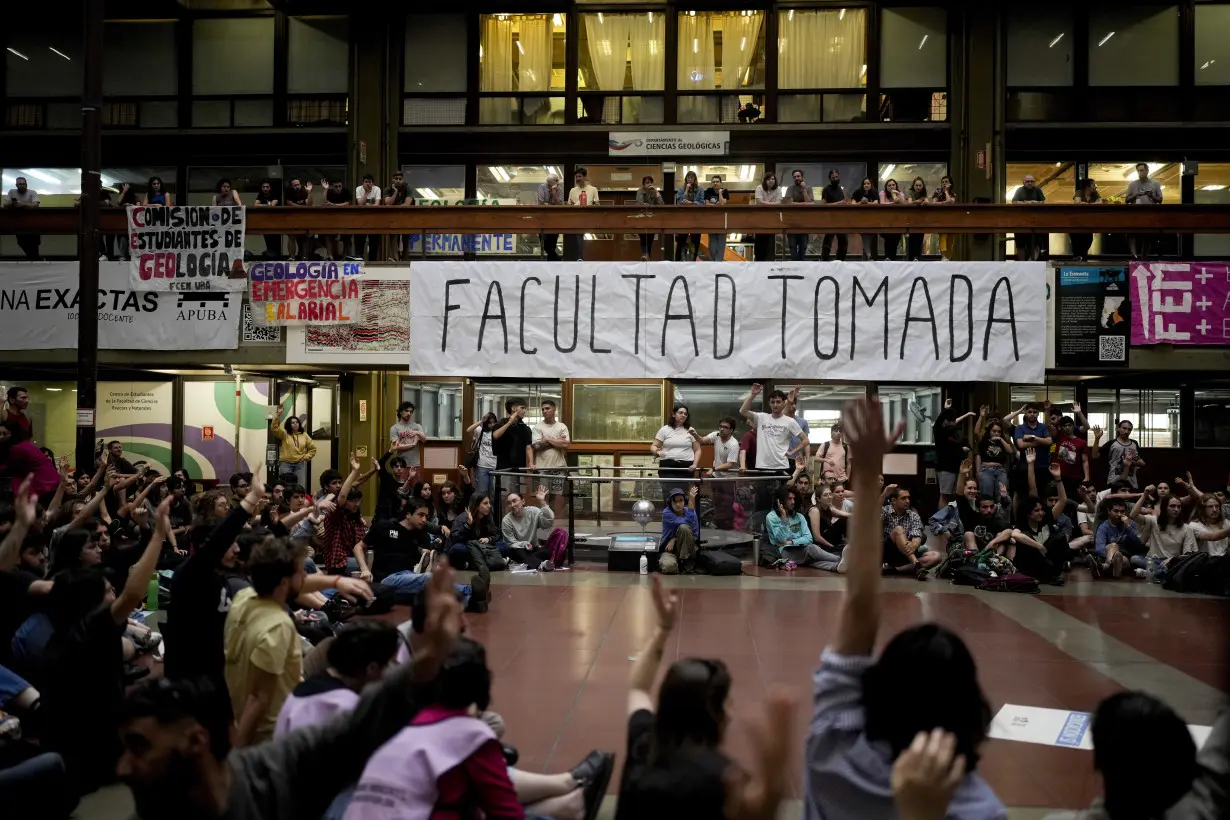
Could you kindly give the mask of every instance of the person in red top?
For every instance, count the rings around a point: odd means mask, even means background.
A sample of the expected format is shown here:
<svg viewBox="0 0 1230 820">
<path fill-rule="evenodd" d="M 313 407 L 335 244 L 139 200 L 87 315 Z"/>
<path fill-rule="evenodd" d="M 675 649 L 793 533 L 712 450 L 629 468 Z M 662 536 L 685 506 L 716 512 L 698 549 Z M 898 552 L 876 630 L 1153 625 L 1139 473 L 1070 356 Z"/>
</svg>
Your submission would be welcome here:
<svg viewBox="0 0 1230 820">
<path fill-rule="evenodd" d="M 1077 489 L 1082 481 L 1087 482 L 1091 481 L 1090 458 L 1087 442 L 1076 434 L 1074 419 L 1065 415 L 1059 422 L 1059 436 L 1056 444 L 1055 459 L 1059 466 L 1062 479 L 1069 497 L 1076 497 Z"/>
<path fill-rule="evenodd" d="M 362 540 L 367 531 L 367 525 L 358 512 L 363 493 L 355 486 L 359 483 L 360 467 L 357 456 L 352 452 L 350 456 L 351 470 L 343 482 L 337 496 L 337 507 L 324 519 L 324 546 L 323 565 L 327 570 L 337 572 L 343 571 L 355 545 Z"/>
<path fill-rule="evenodd" d="M 14 421 L 5 421 L 0 426 L 0 475 L 11 479 L 13 493 L 17 492 L 27 475 L 31 476 L 30 492 L 36 495 L 53 492 L 59 487 L 62 479 L 53 461 L 29 440 L 24 428 Z"/>
<path fill-rule="evenodd" d="M 26 438 L 33 439 L 34 435 L 31 419 L 25 413 L 29 403 L 28 390 L 23 386 L 15 386 L 8 389 L 4 417 L 1 421 L 13 421 L 22 427 L 26 434 Z"/>
</svg>

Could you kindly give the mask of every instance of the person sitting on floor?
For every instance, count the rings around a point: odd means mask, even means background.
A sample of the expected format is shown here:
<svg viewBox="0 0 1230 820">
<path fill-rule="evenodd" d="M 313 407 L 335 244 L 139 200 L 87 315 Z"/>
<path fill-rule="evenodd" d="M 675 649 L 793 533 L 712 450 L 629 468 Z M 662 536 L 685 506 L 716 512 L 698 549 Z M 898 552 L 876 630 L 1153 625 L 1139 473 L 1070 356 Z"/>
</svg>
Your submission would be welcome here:
<svg viewBox="0 0 1230 820">
<path fill-rule="evenodd" d="M 813 502 L 806 513 L 814 544 L 829 552 L 838 553 L 845 542 L 848 513 L 839 501 L 834 487 L 827 484 L 821 484 L 813 494 Z"/>
<path fill-rule="evenodd" d="M 688 503 L 685 504 L 683 490 L 677 487 L 669 491 L 668 502 L 662 512 L 662 531 L 659 543 L 659 570 L 664 574 L 691 574 L 695 572 L 695 561 L 700 535 L 700 526 L 696 507 L 698 489 L 694 484 L 688 490 Z"/>
<path fill-rule="evenodd" d="M 1222 712 L 1198 764 L 1197 750 L 1188 727 L 1175 711 L 1154 696 L 1142 692 L 1128 691 L 1113 694 L 1099 703 L 1093 715 L 1090 731 L 1093 748 L 1093 767 L 1102 780 L 1102 794 L 1087 811 L 1051 813 L 1044 820 L 1139 820 L 1165 817 L 1174 820 L 1225 817 L 1230 808 L 1223 780 L 1227 765 L 1226 750 L 1230 732 L 1230 712 Z M 1142 787 L 1140 761 L 1149 760 L 1148 787 Z M 1214 810 L 1214 793 L 1222 805 L 1220 812 Z"/>
<path fill-rule="evenodd" d="M 771 544 L 779 551 L 785 564 L 783 568 L 792 569 L 796 566 L 812 566 L 836 572 L 841 559 L 839 555 L 825 551 L 814 543 L 810 526 L 806 518 L 796 510 L 797 499 L 795 490 L 787 484 L 777 491 L 775 509 L 766 516 L 765 528 Z"/>
<path fill-rule="evenodd" d="M 1096 579 L 1109 575 L 1113 577 L 1120 577 L 1133 568 L 1143 570 L 1147 568 L 1146 554 L 1147 548 L 1140 538 L 1136 523 L 1127 516 L 1127 501 L 1116 499 L 1109 503 L 1107 517 L 1098 527 L 1096 534 L 1094 552 L 1088 559 L 1092 577 Z"/>
<path fill-rule="evenodd" d="M 1007 556 L 1020 572 L 1045 583 L 1058 586 L 1064 584 L 1064 574 L 1070 552 L 1068 539 L 1074 528 L 1074 523 L 1067 513 L 1068 502 L 1058 463 L 1047 467 L 1053 482 L 1046 488 L 1047 499 L 1039 498 L 1033 465 L 1029 463 L 1026 470 L 1029 495 L 1017 509 L 1018 523 L 1012 534 L 1012 544 L 1007 551 Z M 1027 463 L 1034 461 L 1035 450 L 1026 450 Z"/>
<path fill-rule="evenodd" d="M 1175 557 L 1197 550 L 1195 533 L 1186 522 L 1181 498 L 1170 494 L 1162 496 L 1156 487 L 1149 485 L 1133 507 L 1130 516 L 1141 528 L 1141 538 L 1148 547 L 1147 558 L 1151 561 L 1163 562 Z M 1142 511 L 1148 501 L 1156 499 L 1156 514 L 1147 514 Z"/>
<path fill-rule="evenodd" d="M 1213 557 L 1225 555 L 1230 544 L 1230 521 L 1223 515 L 1221 502 L 1214 494 L 1203 494 L 1193 509 L 1189 525 L 1200 549 Z"/>
<path fill-rule="evenodd" d="M 546 544 L 540 542 L 539 530 L 554 524 L 552 509 L 545 504 L 547 488 L 539 485 L 533 498 L 535 505 L 529 506 L 518 492 L 510 492 L 507 497 L 509 511 L 501 521 L 501 533 L 514 563 L 508 568 L 519 571 L 533 567 L 544 573 L 555 570 L 559 555 L 553 555 L 553 548 L 561 536 L 566 540 L 567 536 L 559 528 L 553 529 Z"/>
<path fill-rule="evenodd" d="M 496 549 L 501 537 L 501 533 L 492 513 L 493 507 L 491 499 L 487 494 L 480 492 L 472 495 L 466 509 L 454 519 L 451 531 L 452 544 L 449 551 L 449 557 L 455 568 L 462 569 L 467 567 L 469 563 L 475 562 L 469 547 L 472 541 L 482 549 Z"/>
<path fill-rule="evenodd" d="M 962 515 L 964 549 L 976 552 L 992 549 L 1001 555 L 1011 539 L 1012 529 L 1002 516 L 1003 509 L 993 498 L 979 497 L 977 501 L 977 510 L 968 516 Z"/>
<path fill-rule="evenodd" d="M 911 497 L 908 489 L 890 485 L 893 489 L 885 488 L 889 498 L 882 508 L 883 534 L 882 558 L 885 570 L 903 574 L 911 574 L 920 580 L 926 580 L 929 569 L 939 563 L 945 557 L 940 551 L 928 548 L 923 542 L 923 526 L 919 515 L 910 505 Z M 863 488 L 857 489 L 856 496 L 861 497 L 874 495 L 875 484 L 869 483 L 870 493 Z"/>
<path fill-rule="evenodd" d="M 978 682 L 976 665 L 968 648 L 957 634 L 938 624 L 926 623 L 905 629 L 890 640 L 878 659 L 873 659 L 883 604 L 881 565 L 886 546 L 883 528 L 888 523 L 872 504 L 859 503 L 851 514 L 849 542 L 844 555 L 847 564 L 846 583 L 834 641 L 823 651 L 814 680 L 814 710 L 805 744 L 804 817 L 880 818 L 894 817 L 892 778 L 894 761 L 909 749 L 919 733 L 940 729 L 953 733 L 960 777 L 943 816 L 956 820 L 1006 820 L 1007 811 L 977 771 L 979 748 L 986 738 L 991 719 L 991 708 Z M 880 464 L 902 433 L 903 422 L 887 435 L 881 406 L 876 398 L 864 398 L 848 403 L 842 415 L 847 436 L 860 464 Z M 926 680 L 946 694 L 923 710 L 912 698 L 902 696 L 902 683 L 911 680 Z M 857 471 L 853 478 L 856 497 L 870 499 L 878 492 L 870 471 Z M 908 506 L 893 514 L 899 520 Z"/>
</svg>

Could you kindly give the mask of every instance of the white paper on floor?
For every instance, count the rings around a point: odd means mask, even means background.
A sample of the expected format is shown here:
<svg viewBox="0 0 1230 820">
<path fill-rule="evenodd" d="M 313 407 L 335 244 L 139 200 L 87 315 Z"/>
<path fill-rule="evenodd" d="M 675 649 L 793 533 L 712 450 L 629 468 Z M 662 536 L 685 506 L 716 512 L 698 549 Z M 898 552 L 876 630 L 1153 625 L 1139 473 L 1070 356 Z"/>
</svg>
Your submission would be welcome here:
<svg viewBox="0 0 1230 820">
<path fill-rule="evenodd" d="M 1005 704 L 993 719 L 989 734 L 990 738 L 1088 750 L 1093 748 L 1090 735 L 1092 717 L 1089 713 L 1009 704 Z M 1211 732 L 1211 726 L 1188 726 L 1198 749 L 1202 746 Z"/>
</svg>

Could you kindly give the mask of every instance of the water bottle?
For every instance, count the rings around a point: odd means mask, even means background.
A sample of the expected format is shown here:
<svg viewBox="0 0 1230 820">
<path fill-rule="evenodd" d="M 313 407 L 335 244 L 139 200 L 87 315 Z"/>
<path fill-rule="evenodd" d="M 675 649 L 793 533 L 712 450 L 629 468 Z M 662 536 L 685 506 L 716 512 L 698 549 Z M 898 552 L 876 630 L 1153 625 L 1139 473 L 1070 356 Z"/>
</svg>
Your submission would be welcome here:
<svg viewBox="0 0 1230 820">
<path fill-rule="evenodd" d="M 1161 584 L 1164 580 L 1165 573 L 1162 559 L 1151 555 L 1148 560 L 1147 580 L 1152 583 L 1156 583 Z"/>
<path fill-rule="evenodd" d="M 647 556 L 643 554 L 640 558 L 639 563 L 639 574 L 644 575 L 648 575 L 648 560 Z"/>
<path fill-rule="evenodd" d="M 587 206 L 587 194 L 583 189 L 579 194 L 579 206 Z"/>
<path fill-rule="evenodd" d="M 152 612 L 158 610 L 159 598 L 159 577 L 156 571 L 152 576 L 147 587 L 146 610 Z"/>
</svg>

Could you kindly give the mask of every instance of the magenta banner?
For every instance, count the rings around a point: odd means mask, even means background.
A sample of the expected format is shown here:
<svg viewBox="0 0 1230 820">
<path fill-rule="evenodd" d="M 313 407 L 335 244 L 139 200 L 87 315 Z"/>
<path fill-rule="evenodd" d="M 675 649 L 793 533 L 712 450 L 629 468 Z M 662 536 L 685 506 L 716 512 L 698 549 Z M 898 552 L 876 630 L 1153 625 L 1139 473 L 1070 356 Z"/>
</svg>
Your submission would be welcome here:
<svg viewBox="0 0 1230 820">
<path fill-rule="evenodd" d="M 1131 291 L 1136 305 L 1132 311 L 1132 345 L 1174 344 L 1179 345 L 1230 345 L 1230 263 L 1134 263 L 1130 265 Z"/>
</svg>

